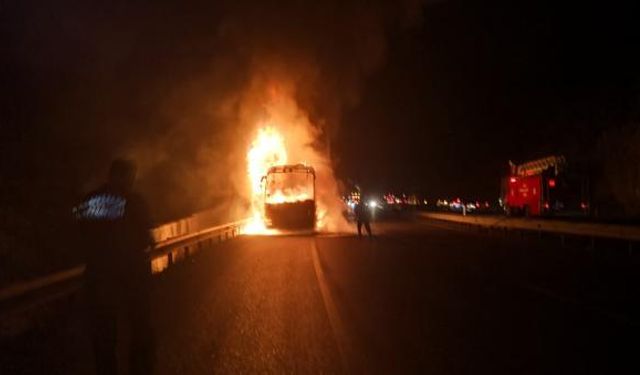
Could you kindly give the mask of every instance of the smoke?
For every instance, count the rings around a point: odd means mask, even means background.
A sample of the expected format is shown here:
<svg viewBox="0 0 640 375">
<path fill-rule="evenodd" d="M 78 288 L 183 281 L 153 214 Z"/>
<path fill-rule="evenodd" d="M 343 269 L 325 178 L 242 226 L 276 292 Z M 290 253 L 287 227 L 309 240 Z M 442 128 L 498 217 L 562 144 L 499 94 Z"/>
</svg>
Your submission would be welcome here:
<svg viewBox="0 0 640 375">
<path fill-rule="evenodd" d="M 343 203 L 340 202 L 338 184 L 333 171 L 333 167 L 328 155 L 327 148 L 318 142 L 322 137 L 322 130 L 310 122 L 308 116 L 297 104 L 295 100 L 294 84 L 287 81 L 285 77 L 275 76 L 272 72 L 266 76 L 257 76 L 250 89 L 245 92 L 255 94 L 246 96 L 241 104 L 241 113 L 246 114 L 247 128 L 272 127 L 284 136 L 284 147 L 288 156 L 288 164 L 304 163 L 313 166 L 316 171 L 316 180 L 317 224 L 318 229 L 328 231 L 344 231 L 348 230 L 348 225 L 342 214 Z M 238 195 L 247 196 L 247 200 L 251 200 L 250 189 L 243 188 Z M 255 119 L 256 115 L 262 118 Z"/>
<path fill-rule="evenodd" d="M 37 115 L 33 115 L 37 131 L 45 135 L 33 146 L 44 152 L 39 161 L 50 163 L 49 173 L 56 178 L 68 175 L 84 190 L 99 182 L 111 159 L 120 155 L 132 157 L 140 164 L 139 189 L 146 195 L 157 218 L 167 219 L 212 206 L 220 206 L 229 218 L 241 214 L 250 204 L 241 192 L 248 192 L 245 157 L 257 126 L 268 118 L 280 124 L 287 137 L 296 141 L 287 145 L 293 160 L 300 157 L 317 168 L 319 191 L 337 193 L 338 187 L 332 172 L 336 157 L 331 154 L 331 140 L 339 136 L 343 109 L 357 105 L 364 79 L 385 64 L 387 34 L 420 23 L 422 8 L 421 1 L 387 2 L 335 1 L 320 2 L 202 1 L 187 5 L 176 2 L 119 2 L 99 5 L 70 0 L 54 3 L 35 1 L 12 5 L 11 42 L 7 47 L 22 75 L 38 90 Z M 318 197 L 329 210 L 333 197 Z M 65 149 L 64 158 L 54 150 Z"/>
</svg>

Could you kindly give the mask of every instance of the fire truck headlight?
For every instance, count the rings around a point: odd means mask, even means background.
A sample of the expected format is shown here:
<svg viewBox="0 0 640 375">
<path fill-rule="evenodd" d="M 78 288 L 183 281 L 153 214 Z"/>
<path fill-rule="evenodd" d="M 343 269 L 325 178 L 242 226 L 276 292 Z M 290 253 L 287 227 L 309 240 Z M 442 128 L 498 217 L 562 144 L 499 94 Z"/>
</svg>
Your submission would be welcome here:
<svg viewBox="0 0 640 375">
<path fill-rule="evenodd" d="M 370 201 L 368 205 L 370 206 L 368 207 L 375 208 L 377 207 L 377 202 L 372 200 L 373 201 Z"/>
</svg>

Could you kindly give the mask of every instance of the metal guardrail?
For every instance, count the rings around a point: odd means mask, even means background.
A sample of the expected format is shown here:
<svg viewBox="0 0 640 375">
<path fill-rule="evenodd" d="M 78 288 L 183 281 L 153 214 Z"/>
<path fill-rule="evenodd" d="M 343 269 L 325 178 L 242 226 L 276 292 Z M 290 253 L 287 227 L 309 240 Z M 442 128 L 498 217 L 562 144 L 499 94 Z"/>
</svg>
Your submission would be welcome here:
<svg viewBox="0 0 640 375">
<path fill-rule="evenodd" d="M 31 280 L 14 284 L 0 290 L 0 316 L 13 312 L 24 310 L 70 294 L 78 290 L 81 285 L 80 281 L 85 270 L 84 264 L 75 267 Z M 242 220 L 209 228 L 192 233 L 183 234 L 167 238 L 166 233 L 163 240 L 156 242 L 149 252 L 149 258 L 153 273 L 158 273 L 201 249 L 205 243 L 212 244 L 229 240 L 241 234 L 241 230 L 248 220 Z M 173 226 L 173 222 L 160 227 Z M 159 238 L 155 232 L 154 237 Z M 184 219 L 176 222 L 176 223 L 184 221 Z"/>
<path fill-rule="evenodd" d="M 155 274 L 161 272 L 169 266 L 201 249 L 203 243 L 207 242 L 211 245 L 216 242 L 222 242 L 235 237 L 240 234 L 242 227 L 247 224 L 248 219 L 238 221 L 222 225 L 209 228 L 181 236 L 167 239 L 157 243 L 150 253 L 150 258 L 152 270 Z"/>
<path fill-rule="evenodd" d="M 479 216 L 469 215 L 465 216 L 453 214 L 439 213 L 419 213 L 421 217 L 438 220 L 474 225 L 488 228 L 503 229 L 511 229 L 553 233 L 561 235 L 571 235 L 594 238 L 605 238 L 636 242 L 640 240 L 640 227 L 635 226 L 595 223 L 586 223 L 572 222 L 557 220 L 547 220 L 527 218 L 516 218 L 500 216 Z"/>
</svg>

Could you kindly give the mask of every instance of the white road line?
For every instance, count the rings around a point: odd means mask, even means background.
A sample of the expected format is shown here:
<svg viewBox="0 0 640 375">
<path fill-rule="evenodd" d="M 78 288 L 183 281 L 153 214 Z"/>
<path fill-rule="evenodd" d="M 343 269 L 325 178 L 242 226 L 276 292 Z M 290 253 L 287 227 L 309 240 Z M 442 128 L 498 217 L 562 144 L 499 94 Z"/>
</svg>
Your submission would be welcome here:
<svg viewBox="0 0 640 375">
<path fill-rule="evenodd" d="M 347 358 L 347 354 L 350 350 L 351 346 L 348 338 L 345 332 L 343 321 L 341 319 L 334 301 L 329 290 L 327 282 L 320 263 L 316 241 L 315 238 L 311 240 L 311 251 L 316 278 L 317 278 L 324 305 L 332 330 L 335 341 L 341 358 L 342 366 L 345 372 L 350 373 Z"/>
</svg>

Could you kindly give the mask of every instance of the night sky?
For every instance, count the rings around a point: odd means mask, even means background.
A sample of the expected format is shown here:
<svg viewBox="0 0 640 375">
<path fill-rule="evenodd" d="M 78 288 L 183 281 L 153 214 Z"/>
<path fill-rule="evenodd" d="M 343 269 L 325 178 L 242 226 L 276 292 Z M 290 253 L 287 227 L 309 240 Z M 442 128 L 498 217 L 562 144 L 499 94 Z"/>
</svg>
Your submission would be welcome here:
<svg viewBox="0 0 640 375">
<path fill-rule="evenodd" d="M 494 199 L 498 197 L 500 176 L 506 173 L 508 160 L 519 162 L 558 153 L 565 154 L 571 160 L 587 160 L 594 156 L 598 137 L 604 129 L 637 120 L 639 69 L 638 60 L 639 34 L 631 7 L 600 4 L 560 5 L 556 2 L 525 1 L 511 2 L 506 1 L 462 2 L 448 1 L 426 7 L 420 29 L 391 35 L 387 65 L 367 81 L 361 104 L 347 115 L 345 122 L 353 126 L 339 149 L 346 150 L 361 136 L 359 158 L 344 160 L 344 170 L 374 184 L 379 181 L 395 183 L 398 188 L 412 188 L 443 197 L 461 196 Z M 383 168 L 367 168 L 372 163 Z"/>
<path fill-rule="evenodd" d="M 3 211 L 60 210 L 101 180 L 111 158 L 134 151 L 143 166 L 142 189 L 155 205 L 158 217 L 173 217 L 214 204 L 233 193 L 225 176 L 236 167 L 226 156 L 235 154 L 230 145 L 247 133 L 235 121 L 237 101 L 256 75 L 290 79 L 295 84 L 298 104 L 323 131 L 323 144 L 329 145 L 338 178 L 380 192 L 390 189 L 420 192 L 432 197 L 498 198 L 500 180 L 510 159 L 517 162 L 560 152 L 575 160 L 589 160 L 603 130 L 635 121 L 638 115 L 639 35 L 632 7 L 607 3 L 560 5 L 553 1 L 486 1 L 370 2 L 340 1 L 306 4 L 291 0 L 277 5 L 260 2 L 194 2 L 190 7 L 167 1 L 116 2 L 108 5 L 81 2 L 7 1 L 0 4 L 0 25 L 3 39 L 1 173 Z"/>
</svg>

